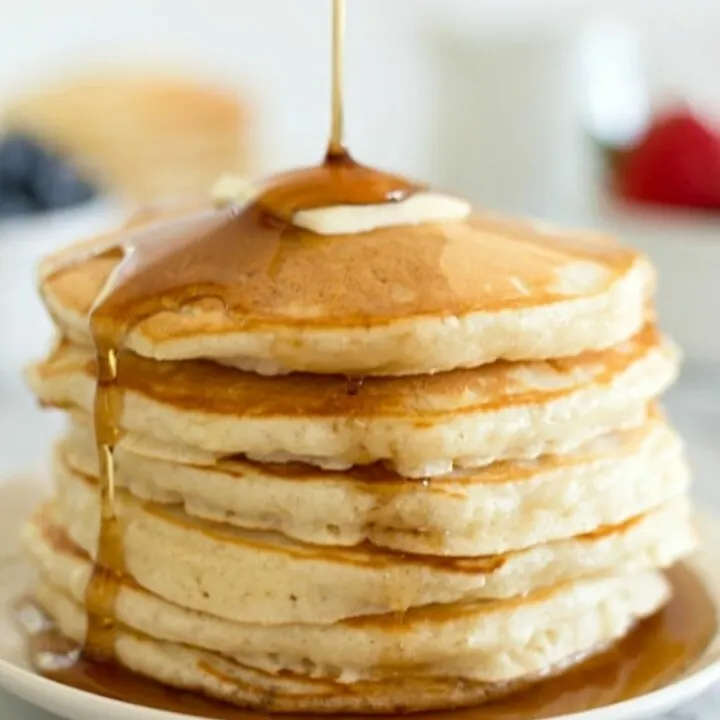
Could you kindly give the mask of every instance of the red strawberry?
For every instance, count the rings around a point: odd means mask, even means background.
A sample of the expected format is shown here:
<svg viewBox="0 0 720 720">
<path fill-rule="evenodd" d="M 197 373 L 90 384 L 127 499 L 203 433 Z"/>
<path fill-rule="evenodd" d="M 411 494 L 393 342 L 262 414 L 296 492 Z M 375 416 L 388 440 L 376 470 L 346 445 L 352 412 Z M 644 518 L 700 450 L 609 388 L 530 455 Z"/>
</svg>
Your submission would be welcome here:
<svg viewBox="0 0 720 720">
<path fill-rule="evenodd" d="M 643 138 L 626 156 L 620 181 L 620 193 L 628 200 L 659 204 L 709 209 L 720 209 L 720 135 L 687 111 L 681 111 L 658 118 L 650 127 Z"/>
</svg>

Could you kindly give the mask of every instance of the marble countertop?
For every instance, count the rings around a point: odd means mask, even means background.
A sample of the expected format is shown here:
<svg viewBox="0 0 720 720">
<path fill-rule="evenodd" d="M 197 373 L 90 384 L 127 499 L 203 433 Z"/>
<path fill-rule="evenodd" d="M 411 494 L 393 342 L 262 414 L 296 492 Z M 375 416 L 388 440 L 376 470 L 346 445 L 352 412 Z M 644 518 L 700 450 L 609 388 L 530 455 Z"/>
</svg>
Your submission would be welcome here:
<svg viewBox="0 0 720 720">
<path fill-rule="evenodd" d="M 720 481 L 715 470 L 720 454 L 720 362 L 712 364 L 687 364 L 681 382 L 668 394 L 667 403 L 672 418 L 686 439 L 696 478 L 695 495 L 701 507 L 713 509 L 720 515 Z M 58 418 L 38 413 L 30 399 L 15 386 L 4 387 L 0 377 L 0 479 L 20 473 L 41 472 L 50 436 L 57 431 Z M 657 720 L 720 720 L 720 685 L 689 705 L 657 718 Z M 59 720 L 54 716 L 36 709 L 14 698 L 0 690 L 0 720 Z"/>
</svg>

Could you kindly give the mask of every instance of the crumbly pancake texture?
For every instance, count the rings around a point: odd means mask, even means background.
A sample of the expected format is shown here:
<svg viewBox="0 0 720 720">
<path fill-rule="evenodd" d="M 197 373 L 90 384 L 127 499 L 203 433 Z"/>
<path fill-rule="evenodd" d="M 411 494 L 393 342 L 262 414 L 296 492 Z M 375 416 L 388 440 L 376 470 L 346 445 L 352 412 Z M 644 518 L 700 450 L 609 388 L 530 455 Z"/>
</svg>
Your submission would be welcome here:
<svg viewBox="0 0 720 720">
<path fill-rule="evenodd" d="M 508 691 L 584 657 L 625 634 L 636 621 L 658 610 L 670 597 L 667 582 L 659 572 L 640 573 L 572 582 L 513 600 L 452 605 L 326 625 L 292 624 L 275 627 L 227 620 L 172 604 L 125 578 L 121 582 L 117 607 L 120 628 L 115 642 L 119 662 L 140 673 L 177 687 L 187 687 L 242 705 L 280 711 L 377 711 L 401 708 L 415 710 L 474 704 Z M 85 633 L 84 585 L 91 570 L 90 559 L 40 514 L 27 528 L 26 541 L 43 577 L 35 595 L 67 636 L 81 643 Z"/>
<path fill-rule="evenodd" d="M 454 556 L 492 555 L 591 532 L 600 526 L 620 524 L 686 491 L 690 480 L 681 441 L 656 411 L 643 425 L 597 438 L 564 455 L 543 456 L 535 460 L 499 462 L 479 469 L 458 470 L 430 481 L 406 479 L 379 464 L 356 467 L 343 473 L 320 470 L 304 464 L 263 464 L 237 458 L 210 463 L 188 457 L 187 449 L 146 436 L 124 435 L 115 453 L 115 482 L 139 498 L 163 505 L 181 505 L 189 516 L 254 530 L 276 531 L 301 542 L 345 547 L 367 542 L 379 547 L 420 554 Z M 77 474 L 97 477 L 97 453 L 89 416 L 75 412 L 67 435 L 57 447 L 58 459 Z"/>
<path fill-rule="evenodd" d="M 543 454 L 567 452 L 588 440 L 615 429 L 637 425 L 647 416 L 647 405 L 672 382 L 677 373 L 678 352 L 649 325 L 636 336 L 608 350 L 584 354 L 571 359 L 522 363 L 501 362 L 471 370 L 459 370 L 429 376 L 370 378 L 359 384 L 338 376 L 296 375 L 269 378 L 205 362 L 157 362 L 126 353 L 119 358 L 118 384 L 124 391 L 122 429 L 198 449 L 216 456 L 243 454 L 262 462 L 302 461 L 329 469 L 346 469 L 353 465 L 385 461 L 407 478 L 442 475 L 458 467 L 477 467 L 502 459 L 532 459 Z M 96 365 L 94 351 L 64 342 L 45 361 L 29 369 L 29 382 L 43 403 L 65 407 L 76 407 L 90 413 L 93 405 Z"/>
<path fill-rule="evenodd" d="M 200 299 L 154 313 L 139 322 L 126 338 L 127 346 L 138 354 L 161 360 L 207 358 L 268 375 L 292 371 L 370 375 L 430 373 L 490 363 L 498 359 L 521 360 L 571 356 L 585 351 L 603 349 L 629 338 L 642 327 L 655 278 L 647 259 L 603 235 L 571 232 L 536 224 L 477 214 L 467 220 L 386 228 L 355 235 L 322 236 L 291 226 L 270 238 L 257 238 L 232 212 L 212 211 L 169 220 L 162 228 L 127 228 L 47 259 L 41 271 L 41 294 L 62 332 L 77 342 L 89 345 L 88 313 L 128 247 L 138 243 L 167 243 L 177 235 L 179 246 L 191 239 L 195 261 L 179 263 L 189 283 L 207 283 L 196 260 L 222 248 L 227 257 L 226 300 Z M 146 271 L 157 278 L 162 274 L 151 266 Z"/>
</svg>

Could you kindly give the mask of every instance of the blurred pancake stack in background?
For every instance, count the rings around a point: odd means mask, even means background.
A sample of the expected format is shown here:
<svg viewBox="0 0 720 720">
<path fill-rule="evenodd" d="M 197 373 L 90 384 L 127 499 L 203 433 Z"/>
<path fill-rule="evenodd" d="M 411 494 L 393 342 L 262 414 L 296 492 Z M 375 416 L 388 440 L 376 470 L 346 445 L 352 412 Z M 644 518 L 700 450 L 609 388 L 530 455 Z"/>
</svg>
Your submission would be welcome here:
<svg viewBox="0 0 720 720">
<path fill-rule="evenodd" d="M 248 169 L 250 117 L 248 108 L 236 92 L 189 78 L 111 73 L 86 77 L 55 85 L 17 100 L 0 112 L 0 126 L 7 135 L 21 136 L 56 152 L 93 182 L 111 194 L 142 203 L 171 198 L 204 194 L 220 174 L 227 172 L 245 173 Z"/>
</svg>

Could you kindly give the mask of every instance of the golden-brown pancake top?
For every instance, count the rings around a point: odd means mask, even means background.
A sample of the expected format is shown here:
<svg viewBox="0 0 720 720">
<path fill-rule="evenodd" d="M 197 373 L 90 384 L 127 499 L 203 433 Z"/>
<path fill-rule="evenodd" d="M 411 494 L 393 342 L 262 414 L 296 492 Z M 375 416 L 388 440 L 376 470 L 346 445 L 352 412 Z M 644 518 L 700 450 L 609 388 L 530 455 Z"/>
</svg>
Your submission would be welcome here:
<svg viewBox="0 0 720 720">
<path fill-rule="evenodd" d="M 278 326 L 326 328 L 369 327 L 404 319 L 439 316 L 451 318 L 477 312 L 493 313 L 540 306 L 574 298 L 600 295 L 632 269 L 639 255 L 608 237 L 589 233 L 570 234 L 527 223 L 477 215 L 466 220 L 379 229 L 355 235 L 325 236 L 272 219 L 256 217 L 253 211 L 209 210 L 147 228 L 130 227 L 50 257 L 42 269 L 41 292 L 56 308 L 86 316 L 128 247 L 142 248 L 115 303 L 122 312 L 164 294 L 163 310 L 156 304 L 140 324 L 144 335 L 155 340 Z"/>
</svg>

